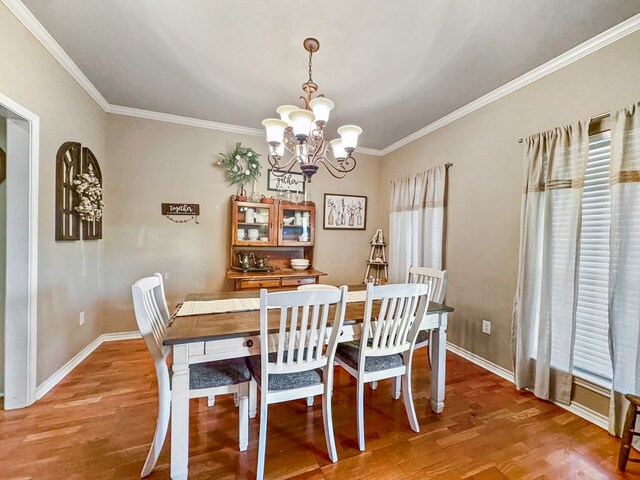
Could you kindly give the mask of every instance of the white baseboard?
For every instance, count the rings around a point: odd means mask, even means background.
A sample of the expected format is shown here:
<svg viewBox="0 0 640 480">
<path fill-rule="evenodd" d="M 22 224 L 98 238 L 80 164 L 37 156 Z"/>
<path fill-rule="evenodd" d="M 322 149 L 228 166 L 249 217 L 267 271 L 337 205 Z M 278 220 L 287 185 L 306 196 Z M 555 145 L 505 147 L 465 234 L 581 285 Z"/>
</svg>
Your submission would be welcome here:
<svg viewBox="0 0 640 480">
<path fill-rule="evenodd" d="M 126 340 L 139 339 L 142 337 L 138 331 L 132 331 L 130 332 L 125 332 L 109 333 L 101 335 L 102 341 L 103 342 Z"/>
<path fill-rule="evenodd" d="M 509 370 L 502 367 L 460 347 L 447 342 L 447 350 L 479 366 L 512 383 L 515 383 L 513 373 Z M 570 405 L 566 405 L 551 401 L 556 405 L 608 431 L 609 418 L 608 417 L 573 401 Z"/>
<path fill-rule="evenodd" d="M 45 395 L 69 374 L 77 366 L 103 343 L 109 341 L 126 340 L 140 338 L 140 333 L 136 331 L 132 332 L 111 333 L 101 335 L 88 345 L 40 385 L 36 390 L 36 399 L 39 400 Z"/>
<path fill-rule="evenodd" d="M 447 341 L 447 349 L 457 355 L 495 374 L 504 379 L 514 383 L 513 373 L 506 369 L 475 354 L 453 344 Z"/>
</svg>

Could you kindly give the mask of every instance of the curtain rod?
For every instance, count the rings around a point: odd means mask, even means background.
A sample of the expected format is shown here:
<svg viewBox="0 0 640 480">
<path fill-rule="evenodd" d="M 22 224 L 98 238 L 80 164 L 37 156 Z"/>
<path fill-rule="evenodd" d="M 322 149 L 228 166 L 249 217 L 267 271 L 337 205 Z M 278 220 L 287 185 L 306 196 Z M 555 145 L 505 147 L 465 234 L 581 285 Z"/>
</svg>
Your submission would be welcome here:
<svg viewBox="0 0 640 480">
<path fill-rule="evenodd" d="M 444 164 L 445 168 L 448 168 L 454 165 L 453 164 L 452 162 L 448 162 Z"/>
<path fill-rule="evenodd" d="M 611 113 L 609 112 L 601 114 L 595 116 L 590 119 L 590 121 L 599 120 L 605 118 L 610 117 Z M 518 138 L 518 143 L 523 143 L 524 139 L 525 138 L 520 138 L 519 140 Z"/>
</svg>

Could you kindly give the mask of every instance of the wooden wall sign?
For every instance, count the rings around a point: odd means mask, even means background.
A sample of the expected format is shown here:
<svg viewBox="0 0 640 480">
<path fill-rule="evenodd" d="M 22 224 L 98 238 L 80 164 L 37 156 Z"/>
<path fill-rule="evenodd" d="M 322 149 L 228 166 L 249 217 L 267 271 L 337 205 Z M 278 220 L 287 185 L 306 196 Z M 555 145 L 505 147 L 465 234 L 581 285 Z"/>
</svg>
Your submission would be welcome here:
<svg viewBox="0 0 640 480">
<path fill-rule="evenodd" d="M 161 203 L 161 213 L 175 223 L 185 223 L 195 218 L 195 224 L 199 223 L 197 218 L 200 213 L 200 209 L 199 204 L 177 203 Z M 188 216 L 191 218 L 179 220 L 172 218 L 174 216 Z"/>
<path fill-rule="evenodd" d="M 76 209 L 80 202 L 79 196 L 75 188 L 74 181 L 79 174 L 92 172 L 102 187 L 102 176 L 99 164 L 95 156 L 88 147 L 83 147 L 77 142 L 64 142 L 58 150 L 56 158 L 56 178 L 55 227 L 55 241 L 74 241 L 82 239 L 91 240 L 102 238 L 102 219 L 90 221 L 82 220 Z"/>
</svg>

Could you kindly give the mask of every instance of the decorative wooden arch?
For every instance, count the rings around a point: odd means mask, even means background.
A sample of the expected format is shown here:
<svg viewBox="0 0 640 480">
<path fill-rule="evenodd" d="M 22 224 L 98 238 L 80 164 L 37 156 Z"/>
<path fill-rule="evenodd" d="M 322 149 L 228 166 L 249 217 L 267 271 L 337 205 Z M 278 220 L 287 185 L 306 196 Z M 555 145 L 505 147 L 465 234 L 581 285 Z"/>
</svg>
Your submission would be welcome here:
<svg viewBox="0 0 640 480">
<path fill-rule="evenodd" d="M 6 178 L 6 155 L 5 151 L 1 148 L 0 149 L 0 184 L 4 182 Z"/>
<path fill-rule="evenodd" d="M 75 208 L 79 203 L 79 197 L 75 190 L 73 182 L 78 174 L 93 172 L 102 186 L 102 176 L 99 164 L 95 156 L 88 147 L 83 147 L 77 142 L 64 142 L 58 150 L 56 158 L 56 190 L 55 237 L 56 241 L 73 241 L 80 240 L 82 230 L 82 240 L 102 239 L 102 221 L 83 221 Z"/>
</svg>

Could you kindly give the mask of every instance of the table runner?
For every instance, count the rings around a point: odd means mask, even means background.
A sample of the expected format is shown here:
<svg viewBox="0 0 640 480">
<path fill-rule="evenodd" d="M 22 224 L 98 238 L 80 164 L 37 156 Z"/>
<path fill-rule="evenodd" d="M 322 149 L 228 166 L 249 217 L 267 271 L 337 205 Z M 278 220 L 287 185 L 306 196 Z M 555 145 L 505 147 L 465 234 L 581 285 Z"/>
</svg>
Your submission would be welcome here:
<svg viewBox="0 0 640 480">
<path fill-rule="evenodd" d="M 185 301 L 179 308 L 175 316 L 180 317 L 199 315 L 226 313 L 256 310 L 260 309 L 260 298 L 238 298 L 236 299 L 229 299 L 206 301 Z M 347 292 L 347 303 L 358 302 L 363 302 L 366 298 L 366 290 L 361 291 L 351 291 Z"/>
</svg>

